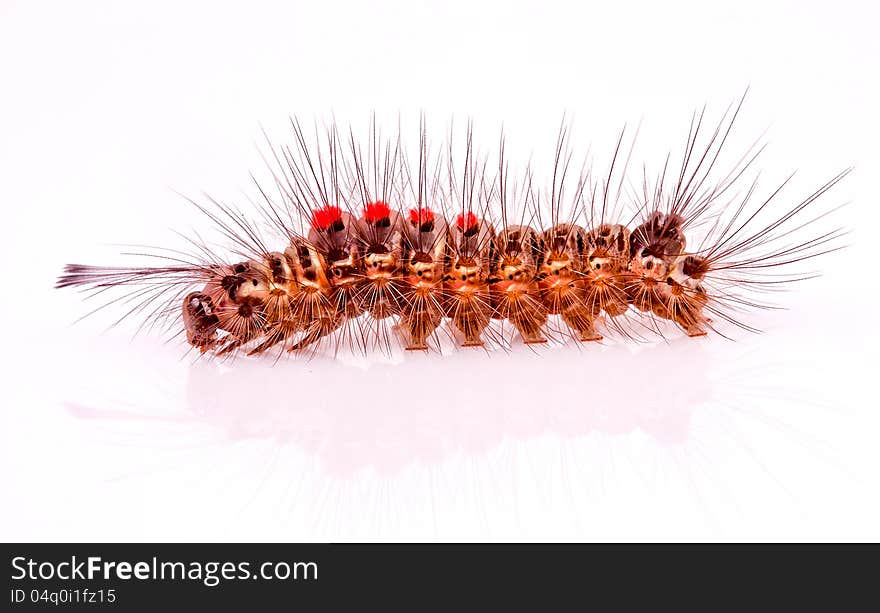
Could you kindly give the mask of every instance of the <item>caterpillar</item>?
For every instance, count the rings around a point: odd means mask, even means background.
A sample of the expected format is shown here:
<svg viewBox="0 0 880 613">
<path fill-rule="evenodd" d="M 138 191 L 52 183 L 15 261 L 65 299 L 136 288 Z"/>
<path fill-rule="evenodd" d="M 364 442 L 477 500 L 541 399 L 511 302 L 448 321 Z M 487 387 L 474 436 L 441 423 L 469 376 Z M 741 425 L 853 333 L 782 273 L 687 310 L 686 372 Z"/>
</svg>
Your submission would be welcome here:
<svg viewBox="0 0 880 613">
<path fill-rule="evenodd" d="M 374 116 L 364 139 L 332 122 L 307 133 L 299 119 L 291 118 L 292 143 L 278 146 L 268 140 L 264 155 L 269 179 L 255 181 L 257 196 L 249 213 L 211 198 L 206 203 L 190 199 L 232 247 L 224 253 L 192 238 L 188 250 L 155 249 L 156 265 L 114 267 L 68 264 L 56 283 L 57 288 L 78 288 L 91 296 L 120 292 L 103 306 L 124 305 L 123 319 L 140 314 L 145 324 L 184 333 L 191 348 L 210 355 L 315 354 L 323 349 L 389 353 L 399 346 L 412 351 L 440 350 L 439 335 L 448 334 L 460 347 L 510 347 L 519 342 L 531 346 L 551 342 L 589 343 L 612 337 L 635 341 L 670 335 L 670 325 L 689 338 L 724 332 L 730 326 L 757 332 L 742 316 L 750 310 L 775 307 L 765 296 L 786 285 L 811 276 L 794 266 L 842 247 L 843 228 L 813 229 L 835 209 L 816 204 L 851 171 L 841 171 L 793 205 L 776 208 L 788 180 L 759 197 L 757 179 L 747 179 L 764 147 L 756 143 L 717 178 L 721 155 L 742 105 L 742 98 L 708 129 L 705 108 L 692 116 L 679 162 L 670 153 L 655 174 L 643 166 L 637 179 L 631 165 L 635 140 L 627 148 L 622 130 L 607 169 L 574 162 L 568 125 L 560 127 L 546 184 L 539 183 L 531 162 L 518 170 L 511 167 L 504 133 L 493 157 L 479 152 L 469 122 L 460 144 L 453 133 L 435 150 L 421 117 L 416 154 L 409 152 L 400 129 L 395 138 L 383 138 Z"/>
</svg>

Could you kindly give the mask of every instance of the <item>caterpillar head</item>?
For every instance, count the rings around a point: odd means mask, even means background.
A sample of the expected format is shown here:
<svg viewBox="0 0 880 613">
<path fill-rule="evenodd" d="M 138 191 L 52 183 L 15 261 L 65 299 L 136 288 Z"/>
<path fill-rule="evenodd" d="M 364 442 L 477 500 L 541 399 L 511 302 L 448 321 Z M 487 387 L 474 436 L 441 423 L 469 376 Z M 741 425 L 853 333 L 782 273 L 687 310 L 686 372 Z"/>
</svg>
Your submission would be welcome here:
<svg viewBox="0 0 880 613">
<path fill-rule="evenodd" d="M 327 277 L 327 267 L 323 256 L 313 245 L 301 240 L 296 240 L 287 247 L 284 254 L 289 262 L 297 284 L 306 287 L 325 289 L 329 284 Z"/>
</svg>

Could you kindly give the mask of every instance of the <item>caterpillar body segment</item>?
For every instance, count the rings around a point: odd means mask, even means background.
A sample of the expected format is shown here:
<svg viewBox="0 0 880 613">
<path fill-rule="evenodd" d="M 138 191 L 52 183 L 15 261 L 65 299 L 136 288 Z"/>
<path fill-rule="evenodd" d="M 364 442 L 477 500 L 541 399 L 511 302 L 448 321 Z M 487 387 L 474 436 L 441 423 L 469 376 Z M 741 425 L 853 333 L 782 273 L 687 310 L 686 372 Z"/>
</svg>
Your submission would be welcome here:
<svg viewBox="0 0 880 613">
<path fill-rule="evenodd" d="M 488 284 L 494 248 L 494 228 L 483 218 L 479 218 L 472 211 L 459 215 L 454 225 L 448 229 L 447 243 L 449 251 L 446 257 L 447 264 L 444 276 L 444 312 L 462 339 L 462 346 L 483 346 L 483 332 L 488 328 L 493 315 L 492 303 Z"/>
<path fill-rule="evenodd" d="M 719 320 L 753 331 L 740 317 L 745 309 L 768 307 L 762 296 L 786 283 L 806 277 L 788 267 L 840 248 L 841 230 L 811 231 L 829 212 L 814 204 L 849 172 L 840 173 L 796 205 L 773 211 L 785 183 L 761 201 L 755 183 L 738 185 L 755 158 L 750 151 L 718 181 L 710 178 L 739 107 L 723 117 L 702 149 L 697 143 L 703 121 L 701 113 L 692 121 L 681 165 L 673 172 L 668 159 L 655 179 L 643 178 L 641 190 L 624 190 L 627 166 L 616 166 L 622 138 L 608 174 L 595 180 L 586 166 L 572 173 L 566 127 L 559 136 L 551 179 L 546 193 L 536 187 L 530 164 L 518 183 L 510 178 L 503 137 L 493 177 L 485 156 L 476 154 L 469 125 L 462 166 L 455 163 L 451 146 L 440 155 L 432 156 L 422 124 L 416 166 L 411 166 L 400 139 L 383 141 L 373 122 L 363 150 L 352 132 L 346 151 L 334 125 L 309 140 L 298 122 L 293 122 L 294 146 L 270 148 L 270 184 L 258 185 L 261 199 L 256 212 L 282 239 L 266 241 L 259 226 L 237 210 L 217 202 L 198 206 L 236 248 L 228 261 L 200 243 L 194 253 L 159 252 L 163 264 L 152 267 L 101 267 L 68 264 L 57 285 L 106 296 L 123 292 L 102 306 L 124 305 L 123 318 L 143 314 L 146 324 L 176 327 L 198 353 L 220 355 L 277 353 L 316 354 L 327 342 L 365 354 L 374 349 L 388 353 L 398 343 L 407 350 L 440 349 L 438 335 L 446 331 L 461 347 L 508 346 L 516 341 L 533 346 L 565 338 L 580 342 L 602 341 L 606 336 L 636 339 L 636 324 L 663 335 L 658 322 L 669 321 L 690 337 L 706 336 Z"/>
<path fill-rule="evenodd" d="M 571 334 L 579 341 L 599 341 L 604 337 L 595 330 L 595 323 L 600 311 L 588 302 L 586 285 L 587 233 L 585 229 L 575 224 L 559 224 L 546 231 L 542 237 L 545 248 L 539 273 L 539 286 L 543 300 L 550 314 L 559 315 Z"/>
<path fill-rule="evenodd" d="M 403 222 L 402 267 L 403 294 L 400 309 L 400 328 L 407 350 L 425 350 L 429 348 L 428 342 L 445 317 L 445 310 L 443 304 L 442 287 L 447 256 L 447 243 L 448 225 L 444 218 L 426 207 L 417 207 L 410 211 L 407 219 Z"/>
<path fill-rule="evenodd" d="M 503 230 L 497 237 L 490 286 L 493 316 L 498 319 L 509 321 L 519 333 L 526 344 L 547 343 L 544 328 L 548 320 L 549 310 L 542 296 L 538 281 L 538 270 L 544 254 L 544 244 L 539 232 L 528 226 L 514 225 Z"/>
</svg>

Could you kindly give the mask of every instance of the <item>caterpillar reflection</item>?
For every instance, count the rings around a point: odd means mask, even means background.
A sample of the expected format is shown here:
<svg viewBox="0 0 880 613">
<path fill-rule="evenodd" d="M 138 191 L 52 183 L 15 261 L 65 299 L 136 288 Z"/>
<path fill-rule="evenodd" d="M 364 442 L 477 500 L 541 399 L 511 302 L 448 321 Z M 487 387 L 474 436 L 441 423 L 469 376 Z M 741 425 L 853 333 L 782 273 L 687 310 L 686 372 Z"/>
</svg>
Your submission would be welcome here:
<svg viewBox="0 0 880 613">
<path fill-rule="evenodd" d="M 546 184 L 536 179 L 532 164 L 512 171 L 504 135 L 491 157 L 476 150 L 471 124 L 458 144 L 453 135 L 433 151 L 422 118 L 415 155 L 406 148 L 403 136 L 383 138 L 374 118 L 364 140 L 332 123 L 307 134 L 299 120 L 291 120 L 292 144 L 277 146 L 267 140 L 268 180 L 256 181 L 257 198 L 250 213 L 209 198 L 207 203 L 192 201 L 231 245 L 231 257 L 193 239 L 190 251 L 155 250 L 158 266 L 109 267 L 67 264 L 56 287 L 78 287 L 90 294 L 121 292 L 106 304 L 124 306 L 124 313 L 183 332 L 191 347 L 214 354 L 314 353 L 326 344 L 359 352 L 440 349 L 439 335 L 446 333 L 463 347 L 598 341 L 608 337 L 637 341 L 670 334 L 670 325 L 693 338 L 734 325 L 754 332 L 746 317 L 749 310 L 770 307 L 764 295 L 808 275 L 794 265 L 840 248 L 841 229 L 819 230 L 821 220 L 834 210 L 816 203 L 850 171 L 842 171 L 793 205 L 776 206 L 788 181 L 760 197 L 757 182 L 746 178 L 763 148 L 755 144 L 726 171 L 718 172 L 719 161 L 743 100 L 706 129 L 704 111 L 693 114 L 679 163 L 669 154 L 657 172 L 632 170 L 633 149 L 622 132 L 606 169 L 575 163 L 567 126 L 560 128 Z"/>
</svg>

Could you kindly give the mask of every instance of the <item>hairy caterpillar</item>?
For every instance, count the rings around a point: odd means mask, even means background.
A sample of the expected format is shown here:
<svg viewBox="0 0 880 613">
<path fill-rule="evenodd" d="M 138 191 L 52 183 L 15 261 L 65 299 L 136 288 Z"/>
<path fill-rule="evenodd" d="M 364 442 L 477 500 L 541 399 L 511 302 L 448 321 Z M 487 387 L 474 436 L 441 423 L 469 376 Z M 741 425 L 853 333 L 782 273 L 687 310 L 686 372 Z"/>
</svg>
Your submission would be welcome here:
<svg viewBox="0 0 880 613">
<path fill-rule="evenodd" d="M 126 305 L 125 317 L 136 314 L 184 332 L 190 346 L 218 355 L 284 353 L 312 354 L 326 343 L 364 353 L 374 349 L 388 353 L 398 344 L 411 351 L 438 348 L 438 334 L 445 331 L 464 347 L 544 343 L 550 341 L 596 342 L 608 336 L 639 340 L 666 334 L 662 322 L 670 322 L 690 337 L 704 336 L 720 321 L 754 331 L 740 316 L 747 309 L 769 307 L 761 295 L 805 276 L 788 267 L 839 248 L 842 229 L 809 232 L 830 211 L 817 209 L 815 203 L 850 171 L 841 172 L 793 206 L 773 210 L 787 181 L 761 199 L 755 182 L 744 179 L 763 148 L 754 145 L 719 179 L 713 175 L 743 100 L 706 131 L 703 112 L 693 114 L 680 163 L 668 156 L 656 176 L 645 170 L 634 180 L 622 132 L 607 170 L 574 165 L 566 126 L 560 130 L 547 186 L 537 183 L 531 164 L 512 174 L 503 134 L 494 158 L 478 153 L 468 124 L 463 145 L 455 145 L 452 133 L 445 145 L 432 152 L 422 118 L 417 155 L 409 155 L 401 137 L 383 139 L 373 119 L 366 139 L 343 133 L 335 123 L 308 136 L 298 120 L 292 120 L 293 144 L 268 147 L 269 181 L 259 182 L 253 217 L 218 201 L 196 205 L 233 245 L 234 259 L 193 240 L 191 252 L 156 252 L 163 265 L 147 267 L 66 266 L 56 287 L 79 287 L 96 294 L 122 289 L 112 302 Z M 267 226 L 278 238 L 265 239 Z"/>
</svg>

